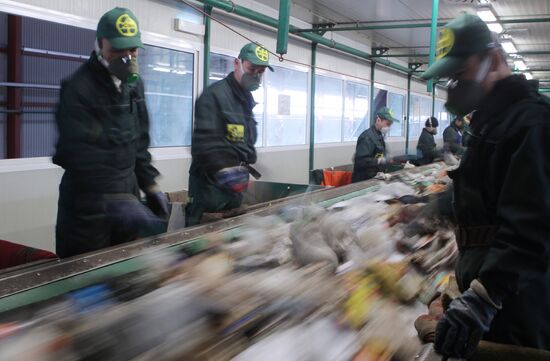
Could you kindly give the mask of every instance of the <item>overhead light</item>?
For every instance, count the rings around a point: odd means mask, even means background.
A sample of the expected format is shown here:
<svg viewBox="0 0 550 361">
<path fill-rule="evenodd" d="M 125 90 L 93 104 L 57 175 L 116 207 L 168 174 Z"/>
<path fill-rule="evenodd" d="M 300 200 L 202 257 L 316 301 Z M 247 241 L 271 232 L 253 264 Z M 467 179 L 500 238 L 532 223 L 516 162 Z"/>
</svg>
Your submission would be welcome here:
<svg viewBox="0 0 550 361">
<path fill-rule="evenodd" d="M 493 32 L 494 32 L 498 34 L 502 33 L 504 29 L 500 23 L 496 22 L 497 23 L 488 23 L 487 25 L 489 29 Z"/>
<path fill-rule="evenodd" d="M 517 53 L 517 49 L 514 44 L 511 40 L 501 41 L 501 45 L 505 52 L 509 54 Z"/>
<path fill-rule="evenodd" d="M 153 67 L 154 72 L 155 71 L 164 72 L 170 72 L 171 70 L 170 68 L 158 67 Z"/>
<path fill-rule="evenodd" d="M 527 80 L 531 80 L 533 79 L 533 75 L 531 73 L 527 72 L 525 73 L 524 74 Z"/>
<path fill-rule="evenodd" d="M 518 60 L 514 61 L 515 68 L 520 71 L 528 70 L 526 69 L 528 68 L 527 66 L 524 62 L 523 60 Z"/>
<path fill-rule="evenodd" d="M 490 8 L 482 8 L 484 9 L 477 10 L 477 15 L 485 22 L 496 22 L 497 20 L 496 16 Z"/>
</svg>

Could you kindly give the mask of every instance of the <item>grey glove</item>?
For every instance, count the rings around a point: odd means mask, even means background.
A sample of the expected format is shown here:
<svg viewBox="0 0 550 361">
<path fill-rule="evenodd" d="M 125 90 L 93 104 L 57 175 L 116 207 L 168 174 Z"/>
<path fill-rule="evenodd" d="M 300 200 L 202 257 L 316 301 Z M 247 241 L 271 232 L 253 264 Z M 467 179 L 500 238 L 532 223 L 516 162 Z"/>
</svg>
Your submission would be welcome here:
<svg viewBox="0 0 550 361">
<path fill-rule="evenodd" d="M 459 297 L 452 301 L 449 307 L 437 325 L 435 339 L 434 347 L 436 351 L 447 357 L 468 358 L 473 354 L 484 333 L 489 331 L 491 323 L 498 310 L 495 304 L 491 304 L 470 287 Z"/>
</svg>

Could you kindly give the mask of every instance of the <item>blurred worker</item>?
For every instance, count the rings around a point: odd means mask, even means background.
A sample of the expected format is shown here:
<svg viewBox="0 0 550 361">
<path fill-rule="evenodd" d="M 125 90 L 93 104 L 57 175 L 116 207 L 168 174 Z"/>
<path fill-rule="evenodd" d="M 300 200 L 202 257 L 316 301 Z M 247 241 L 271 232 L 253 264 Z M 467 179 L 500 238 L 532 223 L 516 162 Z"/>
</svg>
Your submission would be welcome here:
<svg viewBox="0 0 550 361">
<path fill-rule="evenodd" d="M 103 15 L 98 24 L 96 48 L 88 60 L 69 78 L 63 81 L 56 115 L 59 137 L 53 162 L 63 167 L 65 171 L 60 186 L 56 232 L 56 243 L 57 253 L 61 258 L 99 249 L 162 231 L 163 221 L 157 215 L 165 217 L 168 211 L 167 199 L 154 181 L 159 173 L 151 164 L 151 156 L 148 151 L 149 141 L 149 118 L 145 102 L 143 81 L 138 76 L 137 48 L 142 46 L 137 19 L 129 9 L 115 8 Z M 145 192 L 149 208 L 142 205 L 139 199 L 139 188 Z"/>
<path fill-rule="evenodd" d="M 386 147 L 384 139 L 390 128 L 393 122 L 399 123 L 398 119 L 394 118 L 392 110 L 387 107 L 382 107 L 376 114 L 376 118 L 374 124 L 368 129 L 363 132 L 358 138 L 354 158 L 354 165 L 352 178 L 352 182 L 357 182 L 373 178 L 379 172 L 385 172 L 387 163 L 391 161 L 386 158 Z"/>
<path fill-rule="evenodd" d="M 458 226 L 456 234 L 459 251 L 456 274 L 462 295 L 453 301 L 438 324 L 435 339 L 435 349 L 448 357 L 469 357 L 481 338 L 496 342 L 550 350 L 550 217 L 550 103 L 537 92 L 538 82 L 526 80 L 523 75 L 513 75 L 508 67 L 505 54 L 484 22 L 476 16 L 463 14 L 443 27 L 440 35 L 438 60 L 422 75 L 423 79 L 450 77 L 446 108 L 462 117 L 476 109 L 471 121 L 472 138 L 459 168 L 449 173 L 454 182 L 454 212 Z"/>
<path fill-rule="evenodd" d="M 463 137 L 464 127 L 465 122 L 463 116 L 456 116 L 449 126 L 445 129 L 443 133 L 444 151 L 452 153 L 454 155 L 462 156 L 465 152 L 465 148 L 462 141 Z"/>
<path fill-rule="evenodd" d="M 434 136 L 437 134 L 437 129 L 439 125 L 437 118 L 431 117 L 426 120 L 425 125 L 422 131 L 418 141 L 417 148 L 417 165 L 423 165 L 431 163 L 439 156 Z"/>
<path fill-rule="evenodd" d="M 189 202 L 186 208 L 186 226 L 199 224 L 203 212 L 218 212 L 240 207 L 243 198 L 242 192 L 246 190 L 249 180 L 249 171 L 255 172 L 249 165 L 256 162 L 257 157 L 254 145 L 257 139 L 257 132 L 253 109 L 256 104 L 251 92 L 259 88 L 266 68 L 273 69 L 269 64 L 269 52 L 264 48 L 254 43 L 249 43 L 241 49 L 238 58 L 234 59 L 234 70 L 225 78 L 207 88 L 197 100 L 195 110 L 195 119 L 192 143 L 192 162 L 189 173 Z"/>
</svg>

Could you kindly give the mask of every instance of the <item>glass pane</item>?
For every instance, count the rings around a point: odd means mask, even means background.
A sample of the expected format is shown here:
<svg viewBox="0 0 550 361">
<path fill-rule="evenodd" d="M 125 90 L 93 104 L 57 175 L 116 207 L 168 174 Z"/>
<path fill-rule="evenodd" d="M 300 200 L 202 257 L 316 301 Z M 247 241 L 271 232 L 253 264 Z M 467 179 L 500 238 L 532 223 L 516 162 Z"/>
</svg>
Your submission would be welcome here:
<svg viewBox="0 0 550 361">
<path fill-rule="evenodd" d="M 315 143 L 341 142 L 341 134 L 342 129 L 343 103 L 343 81 L 336 79 L 323 76 L 317 75 L 316 80 L 315 109 Z"/>
<path fill-rule="evenodd" d="M 151 147 L 184 146 L 191 144 L 193 95 L 193 54 L 149 45 L 145 45 L 145 49 L 140 52 L 139 57 L 140 73 L 145 85 L 145 95 L 150 117 L 150 127 Z"/>
<path fill-rule="evenodd" d="M 404 104 L 405 96 L 389 92 L 388 97 L 388 107 L 393 111 L 394 117 L 400 121 L 400 123 L 396 123 L 391 126 L 388 136 L 393 137 L 399 137 L 404 135 L 404 122 L 403 118 L 404 108 Z"/>
<path fill-rule="evenodd" d="M 409 140 L 417 140 L 420 134 L 422 128 L 420 124 L 421 122 L 421 97 L 415 95 L 411 95 L 411 110 L 410 114 L 409 133 Z"/>
<path fill-rule="evenodd" d="M 431 118 L 432 99 L 430 98 L 423 98 L 425 97 L 421 98 L 421 113 L 419 121 L 419 131 L 418 136 L 421 132 L 424 127 L 426 121 L 430 116 Z"/>
<path fill-rule="evenodd" d="M 388 91 L 375 87 L 374 90 L 373 105 L 373 109 L 375 115 L 380 108 L 388 106 L 387 105 L 387 99 Z M 376 119 L 375 116 L 372 118 Z"/>
<path fill-rule="evenodd" d="M 305 144 L 306 140 L 307 110 L 307 73 L 275 66 L 275 72 L 267 74 L 266 85 L 267 91 L 266 102 L 266 109 L 267 113 L 265 126 L 266 132 L 266 146 L 273 146 Z"/>
<path fill-rule="evenodd" d="M 44 89 L 22 88 L 23 110 L 21 117 L 21 157 L 25 158 L 32 157 L 49 156 L 54 153 L 58 135 L 55 119 L 55 108 L 59 98 L 59 89 Z"/>
<path fill-rule="evenodd" d="M 356 140 L 361 133 L 369 127 L 369 96 L 370 90 L 369 86 L 357 83 L 347 82 L 346 87 L 344 112 L 343 127 L 343 137 L 344 141 Z"/>
<path fill-rule="evenodd" d="M 223 79 L 233 71 L 234 71 L 234 57 L 215 53 L 211 53 L 210 60 L 210 64 L 209 85 Z M 253 97 L 257 104 L 254 108 L 253 111 L 257 125 L 257 131 L 258 137 L 255 146 L 261 146 L 263 142 L 264 96 L 264 88 L 263 83 L 266 81 L 265 72 L 264 77 L 261 87 L 252 93 Z"/>
</svg>

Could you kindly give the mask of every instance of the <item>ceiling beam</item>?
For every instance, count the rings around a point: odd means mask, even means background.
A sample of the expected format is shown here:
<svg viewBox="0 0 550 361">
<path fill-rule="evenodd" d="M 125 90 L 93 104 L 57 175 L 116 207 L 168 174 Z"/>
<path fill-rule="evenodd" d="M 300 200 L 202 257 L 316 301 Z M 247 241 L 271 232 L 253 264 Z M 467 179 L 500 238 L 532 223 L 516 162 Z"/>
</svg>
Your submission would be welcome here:
<svg viewBox="0 0 550 361">
<path fill-rule="evenodd" d="M 329 23 L 333 27 L 329 30 L 334 32 L 341 31 L 352 31 L 375 30 L 397 29 L 410 28 L 427 28 L 431 27 L 431 23 L 424 21 L 428 21 L 428 19 L 423 19 L 419 20 L 410 20 L 413 21 L 423 21 L 425 22 L 402 23 L 398 23 L 378 25 L 360 25 L 366 22 L 361 22 L 353 23 L 356 25 L 350 26 L 345 26 L 341 27 L 335 26 L 335 23 Z M 507 19 L 502 19 L 498 20 L 499 23 L 504 24 L 540 23 L 550 23 L 550 17 L 543 17 L 539 18 L 529 18 Z M 311 32 L 315 32 L 317 28 L 310 28 L 308 29 L 295 29 L 290 32 L 294 33 Z M 439 27 L 444 25 L 448 22 L 438 22 L 437 25 Z"/>
<path fill-rule="evenodd" d="M 382 54 L 374 54 L 371 56 L 376 57 L 427 57 L 430 55 L 427 53 L 421 53 L 399 54 L 391 54 L 386 53 Z M 523 56 L 536 55 L 550 55 L 550 51 L 520 51 L 516 53 L 512 53 L 509 55 L 519 55 Z"/>
</svg>

